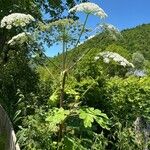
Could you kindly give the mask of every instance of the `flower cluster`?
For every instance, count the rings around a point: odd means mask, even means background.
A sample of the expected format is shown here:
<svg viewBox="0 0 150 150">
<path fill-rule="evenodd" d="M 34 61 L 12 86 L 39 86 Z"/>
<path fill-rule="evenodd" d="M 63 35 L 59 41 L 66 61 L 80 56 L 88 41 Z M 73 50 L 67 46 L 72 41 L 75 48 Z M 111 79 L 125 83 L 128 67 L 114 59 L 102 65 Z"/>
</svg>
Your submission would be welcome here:
<svg viewBox="0 0 150 150">
<path fill-rule="evenodd" d="M 114 26 L 111 24 L 105 24 L 107 23 L 99 25 L 102 30 L 108 32 L 109 35 L 115 39 L 117 39 L 117 36 L 120 36 L 121 38 L 121 34 L 119 30 L 120 29 L 118 29 Z"/>
<path fill-rule="evenodd" d="M 30 22 L 35 20 L 32 16 L 28 14 L 28 15 L 20 13 L 13 13 L 9 15 L 4 17 L 1 21 L 1 25 L 0 26 L 1 28 L 6 27 L 7 29 L 11 29 L 14 25 L 15 27 L 22 26 L 23 27 L 30 23 Z"/>
<path fill-rule="evenodd" d="M 107 23 L 100 25 L 103 30 L 107 30 L 112 31 L 119 33 L 120 33 L 118 29 L 114 26 L 111 24 L 105 24 Z"/>
<path fill-rule="evenodd" d="M 27 41 L 28 41 L 29 38 L 27 37 L 31 35 L 32 34 L 28 33 L 23 32 L 13 37 L 12 38 L 12 39 L 8 41 L 8 44 L 11 45 L 11 46 L 16 44 L 17 43 L 22 44 Z"/>
<path fill-rule="evenodd" d="M 64 18 L 66 19 L 60 19 L 49 24 L 52 26 L 59 26 L 66 27 L 64 26 L 72 25 L 75 21 L 72 19 L 68 19 Z"/>
<path fill-rule="evenodd" d="M 86 13 L 87 14 L 92 14 L 100 17 L 103 18 L 107 17 L 107 15 L 102 8 L 101 8 L 96 4 L 88 2 L 84 2 L 86 3 L 82 3 L 75 6 L 68 11 L 71 12 L 80 12 L 81 11 Z"/>
<path fill-rule="evenodd" d="M 126 67 L 127 66 L 134 67 L 134 65 L 126 60 L 126 59 L 118 54 L 118 53 L 106 51 L 107 52 L 101 52 L 99 55 L 103 57 L 103 61 L 106 63 L 108 63 L 112 60 L 118 63 L 122 66 Z M 95 60 L 97 60 L 101 57 L 97 56 L 96 55 Z"/>
<path fill-rule="evenodd" d="M 59 27 L 64 29 L 64 27 L 70 26 L 76 23 L 77 25 L 77 21 L 73 21 L 75 20 L 68 18 L 70 19 L 66 18 L 68 19 L 64 18 L 66 19 L 60 19 L 53 22 L 51 22 L 47 24 L 46 24 L 42 22 L 38 22 L 38 26 L 40 30 L 45 31 L 53 29 L 51 28 L 57 29 Z"/>
</svg>

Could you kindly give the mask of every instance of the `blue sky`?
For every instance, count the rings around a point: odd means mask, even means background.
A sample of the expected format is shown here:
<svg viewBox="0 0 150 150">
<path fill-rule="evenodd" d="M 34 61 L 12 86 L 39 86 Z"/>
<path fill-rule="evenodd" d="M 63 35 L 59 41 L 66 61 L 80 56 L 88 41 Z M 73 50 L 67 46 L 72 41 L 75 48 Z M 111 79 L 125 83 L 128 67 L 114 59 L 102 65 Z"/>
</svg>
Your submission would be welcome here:
<svg viewBox="0 0 150 150">
<path fill-rule="evenodd" d="M 131 28 L 144 23 L 150 23 L 150 0 L 91 0 L 90 2 L 96 3 L 97 4 L 106 12 L 108 16 L 106 19 L 102 20 L 95 16 L 90 16 L 90 17 L 87 23 L 87 26 L 90 27 L 94 28 L 96 24 L 101 23 L 99 22 L 104 22 L 112 24 L 118 28 L 120 30 Z M 58 50 L 61 49 L 61 46 L 53 46 L 53 47 L 49 49 L 45 47 L 46 51 L 47 56 L 51 56 L 58 55 L 56 54 L 61 51 Z M 76 14 L 80 17 L 80 21 L 83 22 L 85 15 L 82 13 L 80 13 Z"/>
<path fill-rule="evenodd" d="M 120 29 L 120 30 L 137 26 L 137 25 L 145 23 L 150 23 L 150 0 L 92 0 L 91 2 L 97 3 L 99 6 L 103 8 L 108 15 L 108 18 L 104 21 L 106 21 L 114 25 Z M 92 22 L 95 22 L 93 17 L 92 21 L 93 20 Z"/>
</svg>

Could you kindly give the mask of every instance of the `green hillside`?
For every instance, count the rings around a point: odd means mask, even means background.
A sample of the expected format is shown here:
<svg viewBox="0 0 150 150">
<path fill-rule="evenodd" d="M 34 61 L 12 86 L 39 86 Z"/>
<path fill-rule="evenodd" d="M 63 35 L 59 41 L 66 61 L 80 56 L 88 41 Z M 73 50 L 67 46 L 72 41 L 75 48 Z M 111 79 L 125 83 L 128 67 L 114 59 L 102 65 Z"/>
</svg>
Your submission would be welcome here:
<svg viewBox="0 0 150 150">
<path fill-rule="evenodd" d="M 145 24 L 143 25 L 135 27 L 137 28 L 129 29 L 122 31 L 122 34 L 125 39 L 125 41 L 122 45 L 126 47 L 124 48 L 127 48 L 129 52 L 133 53 L 134 52 L 139 51 L 143 54 L 145 58 L 150 59 L 150 43 L 149 45 L 150 41 L 150 24 Z"/>
<path fill-rule="evenodd" d="M 121 31 L 121 33 L 123 37 L 122 39 L 115 40 L 110 37 L 107 34 L 107 36 L 103 33 L 100 34 L 89 40 L 80 46 L 79 46 L 80 51 L 83 51 L 83 49 L 88 48 L 93 48 L 93 46 L 98 49 L 100 49 L 104 50 L 111 44 L 115 44 L 119 46 L 121 46 L 127 50 L 131 54 L 138 51 L 142 53 L 146 59 L 150 59 L 150 39 L 150 24 L 145 24 L 138 26 L 134 28 L 128 29 Z"/>
<path fill-rule="evenodd" d="M 93 69 L 93 63 L 95 66 L 99 66 L 103 67 L 99 70 L 106 71 L 106 73 L 111 72 L 110 74 L 114 76 L 115 75 L 119 75 L 123 73 L 123 77 L 127 72 L 128 71 L 126 69 L 119 66 L 114 65 L 112 66 L 111 64 L 107 66 L 107 72 L 105 69 L 106 67 L 104 63 L 100 62 L 95 64 L 94 60 L 95 56 L 101 52 L 102 51 L 110 51 L 118 53 L 129 61 L 133 63 L 133 55 L 137 56 L 135 57 L 136 61 L 138 61 L 138 66 L 135 67 L 137 68 L 144 69 L 148 72 L 149 68 L 150 52 L 149 54 L 150 48 L 150 44 L 149 46 L 150 40 L 150 24 L 144 24 L 138 26 L 134 28 L 128 29 L 121 31 L 121 37 L 117 38 L 118 39 L 114 38 L 108 34 L 103 32 L 80 45 L 75 49 L 70 50 L 67 55 L 68 55 L 68 61 L 71 64 L 83 54 L 88 50 L 91 50 L 85 55 L 83 60 L 78 63 L 78 70 L 83 73 L 88 68 L 90 73 L 91 66 Z M 59 55 L 54 57 L 54 62 L 59 65 L 62 60 L 62 56 L 61 54 Z M 51 64 L 49 68 L 52 68 Z M 135 66 L 137 62 L 134 62 L 136 63 Z M 112 70 L 113 67 L 113 72 Z"/>
<path fill-rule="evenodd" d="M 75 55 L 79 56 L 86 51 L 86 50 L 91 49 L 89 53 L 86 55 L 89 55 L 91 57 L 92 54 L 94 56 L 101 51 L 105 51 L 105 50 L 109 51 L 113 51 L 118 53 L 120 54 L 131 61 L 132 55 L 132 54 L 136 52 L 140 52 L 144 57 L 146 60 L 150 60 L 150 24 L 142 24 L 144 25 L 140 25 L 134 28 L 128 29 L 121 31 L 121 33 L 122 37 L 115 39 L 110 36 L 109 35 L 104 33 L 99 33 L 101 34 L 97 35 L 91 39 L 86 41 L 75 49 L 69 51 L 68 53 L 70 61 L 72 61 Z M 60 55 L 54 57 L 55 62 L 59 64 L 59 63 L 61 60 L 61 54 L 58 54 Z"/>
</svg>

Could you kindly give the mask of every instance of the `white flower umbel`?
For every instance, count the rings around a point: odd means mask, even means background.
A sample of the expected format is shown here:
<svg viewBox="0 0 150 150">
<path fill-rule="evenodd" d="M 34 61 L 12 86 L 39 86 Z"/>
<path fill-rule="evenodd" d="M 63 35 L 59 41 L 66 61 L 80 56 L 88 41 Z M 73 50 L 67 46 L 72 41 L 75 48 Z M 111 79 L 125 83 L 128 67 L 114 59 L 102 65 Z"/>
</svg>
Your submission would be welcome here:
<svg viewBox="0 0 150 150">
<path fill-rule="evenodd" d="M 120 64 L 122 66 L 126 67 L 127 66 L 134 67 L 134 65 L 128 61 L 123 57 L 117 53 L 113 52 L 105 51 L 106 52 L 102 52 L 98 55 L 102 57 L 103 57 L 103 61 L 106 63 L 109 63 L 111 60 L 116 62 Z M 98 56 L 95 57 L 98 58 Z M 95 60 L 97 60 L 96 58 Z"/>
<path fill-rule="evenodd" d="M 118 32 L 120 33 L 120 32 L 115 26 L 111 24 L 105 24 L 107 23 L 100 25 L 103 30 L 106 30 Z"/>
<path fill-rule="evenodd" d="M 118 29 L 114 26 L 111 24 L 103 24 L 99 25 L 103 32 L 104 31 L 109 32 L 107 33 L 115 39 L 117 39 L 118 36 L 122 37 L 120 32 L 119 29 Z M 99 28 L 98 26 L 97 28 Z"/>
<path fill-rule="evenodd" d="M 20 26 L 23 27 L 30 23 L 31 21 L 35 21 L 35 20 L 32 16 L 28 14 L 26 15 L 27 14 L 17 13 L 13 13 L 9 15 L 4 17 L 1 21 L 0 27 L 2 28 L 5 27 L 8 29 L 11 29 L 13 26 L 16 27 Z"/>
<path fill-rule="evenodd" d="M 108 16 L 107 15 L 102 8 L 100 8 L 97 4 L 88 2 L 84 2 L 84 3 L 79 4 L 70 9 L 69 12 L 81 12 L 79 11 L 86 13 L 87 14 L 91 14 L 99 16 L 100 18 L 104 18 Z"/>
<path fill-rule="evenodd" d="M 28 41 L 29 40 L 29 36 L 32 34 L 23 32 L 13 37 L 12 38 L 12 39 L 8 41 L 8 44 L 12 46 L 12 45 L 19 44 L 23 44 L 23 43 Z"/>
</svg>

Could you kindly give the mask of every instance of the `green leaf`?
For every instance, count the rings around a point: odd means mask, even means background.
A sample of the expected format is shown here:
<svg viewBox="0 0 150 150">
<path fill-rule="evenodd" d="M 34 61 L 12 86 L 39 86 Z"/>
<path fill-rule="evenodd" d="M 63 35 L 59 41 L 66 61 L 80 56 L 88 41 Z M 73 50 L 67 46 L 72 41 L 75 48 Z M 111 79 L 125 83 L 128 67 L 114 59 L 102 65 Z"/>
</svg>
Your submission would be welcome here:
<svg viewBox="0 0 150 150">
<path fill-rule="evenodd" d="M 103 128 L 109 130 L 110 130 L 110 129 L 107 124 L 108 121 L 103 119 L 104 118 L 96 117 L 95 118 L 96 122 Z"/>
<path fill-rule="evenodd" d="M 102 113 L 100 110 L 96 109 L 95 110 L 92 106 L 91 108 L 82 108 L 78 111 L 79 117 L 81 120 L 82 118 L 85 128 L 90 127 L 92 127 L 92 123 L 94 122 L 94 119 L 102 128 L 109 129 L 108 126 L 108 120 L 109 120 L 106 114 Z"/>
<path fill-rule="evenodd" d="M 70 111 L 69 110 L 65 110 L 62 108 L 58 108 L 60 109 L 56 108 L 52 110 L 52 112 L 51 110 L 49 115 L 46 119 L 46 121 L 48 121 L 52 123 L 59 124 L 61 122 L 69 115 Z"/>
<path fill-rule="evenodd" d="M 79 139 L 71 137 L 65 137 L 64 144 L 65 145 L 64 150 L 88 150 L 85 148 L 81 145 L 81 141 Z"/>
<path fill-rule="evenodd" d="M 56 90 L 50 97 L 48 102 L 50 102 L 48 103 L 54 106 L 56 105 L 59 100 L 59 90 Z"/>
<path fill-rule="evenodd" d="M 62 108 L 53 108 L 55 109 L 51 109 L 50 112 L 49 112 L 47 117 L 45 121 L 46 121 L 50 124 L 49 127 L 55 130 L 57 129 L 57 125 L 61 123 L 61 122 L 65 120 L 70 113 L 70 111 L 69 110 L 65 110 Z"/>
<path fill-rule="evenodd" d="M 83 119 L 84 123 L 84 125 L 87 129 L 87 127 L 92 127 L 92 124 L 94 120 L 92 115 L 86 113 L 85 111 L 81 110 L 79 116 L 80 119 Z"/>
</svg>

